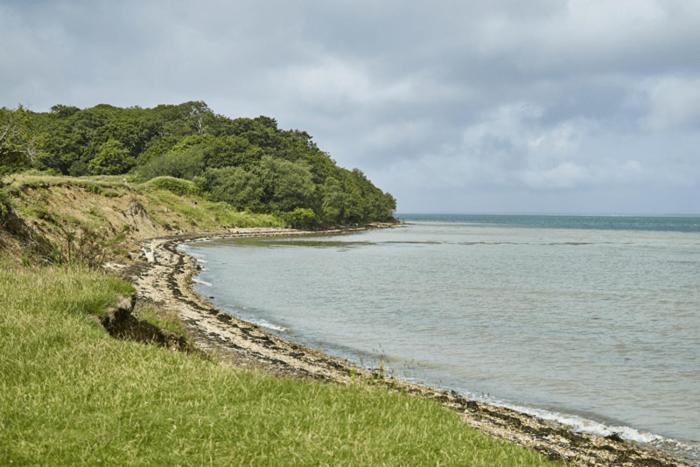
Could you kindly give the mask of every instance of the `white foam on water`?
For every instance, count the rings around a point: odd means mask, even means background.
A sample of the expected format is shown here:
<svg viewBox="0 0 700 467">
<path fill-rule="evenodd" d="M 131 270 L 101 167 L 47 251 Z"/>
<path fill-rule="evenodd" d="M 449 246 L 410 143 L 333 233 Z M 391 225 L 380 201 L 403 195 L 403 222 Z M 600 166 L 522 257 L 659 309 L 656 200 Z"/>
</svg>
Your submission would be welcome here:
<svg viewBox="0 0 700 467">
<path fill-rule="evenodd" d="M 200 279 L 196 277 L 192 278 L 193 282 L 203 285 L 207 287 L 212 287 L 212 284 L 206 281 Z"/>
<path fill-rule="evenodd" d="M 700 466 L 700 463 L 696 463 L 700 458 L 700 448 L 693 444 L 687 444 L 680 441 L 630 427 L 618 425 L 609 425 L 572 414 L 566 414 L 554 411 L 518 405 L 506 402 L 486 396 L 468 395 L 473 398 L 494 405 L 499 406 L 546 420 L 556 422 L 568 427 L 575 432 L 582 432 L 605 437 L 607 436 L 616 435 L 625 440 L 645 444 L 649 444 L 666 451 L 679 455 L 689 461 L 695 466 Z"/>
<path fill-rule="evenodd" d="M 288 330 L 285 327 L 271 323 L 263 319 L 245 319 L 250 322 L 261 327 L 262 327 L 280 332 L 285 332 Z"/>
<path fill-rule="evenodd" d="M 603 436 L 618 435 L 623 439 L 643 443 L 650 443 L 663 440 L 662 436 L 647 432 L 642 431 L 626 426 L 619 426 L 609 425 L 575 415 L 567 414 L 563 414 L 558 412 L 535 408 L 522 406 L 500 402 L 495 402 L 495 404 L 523 413 L 535 416 L 542 419 L 560 423 L 569 427 L 575 432 L 583 432 Z"/>
</svg>

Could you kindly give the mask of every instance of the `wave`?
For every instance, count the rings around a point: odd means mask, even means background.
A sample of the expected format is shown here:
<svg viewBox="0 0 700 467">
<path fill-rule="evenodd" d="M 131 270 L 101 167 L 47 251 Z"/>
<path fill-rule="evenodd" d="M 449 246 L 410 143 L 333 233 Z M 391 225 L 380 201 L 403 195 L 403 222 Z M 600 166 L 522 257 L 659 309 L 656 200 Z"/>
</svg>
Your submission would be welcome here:
<svg viewBox="0 0 700 467">
<path fill-rule="evenodd" d="M 607 425 L 603 423 L 581 417 L 576 415 L 566 414 L 554 411 L 524 406 L 496 401 L 491 401 L 492 404 L 511 409 L 521 413 L 532 415 L 545 420 L 558 422 L 569 427 L 575 432 L 580 432 L 589 433 L 601 436 L 606 436 L 617 435 L 624 439 L 642 443 L 649 443 L 664 439 L 662 436 L 647 432 L 642 431 L 626 426 L 619 426 Z"/>
<path fill-rule="evenodd" d="M 565 426 L 575 432 L 587 433 L 604 437 L 616 435 L 625 440 L 643 444 L 647 444 L 671 453 L 690 461 L 695 465 L 700 465 L 700 446 L 694 443 L 690 444 L 649 432 L 636 429 L 628 426 L 607 424 L 575 415 L 544 409 L 532 407 L 511 403 L 485 396 L 470 395 L 470 397 L 489 404 L 506 408 L 545 420 L 555 422 Z"/>
<path fill-rule="evenodd" d="M 287 328 L 280 325 L 277 325 L 263 319 L 255 319 L 245 318 L 245 320 L 251 323 L 261 327 L 273 330 L 279 332 L 286 332 Z"/>
</svg>

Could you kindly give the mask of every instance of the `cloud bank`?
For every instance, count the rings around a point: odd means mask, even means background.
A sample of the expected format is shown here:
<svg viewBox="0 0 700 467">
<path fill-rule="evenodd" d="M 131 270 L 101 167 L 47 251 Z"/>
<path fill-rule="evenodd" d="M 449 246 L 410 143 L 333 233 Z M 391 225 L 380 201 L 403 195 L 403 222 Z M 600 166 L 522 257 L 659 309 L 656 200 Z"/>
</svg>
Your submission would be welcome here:
<svg viewBox="0 0 700 467">
<path fill-rule="evenodd" d="M 42 111 L 57 103 L 88 106 L 103 102 L 126 106 L 205 100 L 215 111 L 231 116 L 273 115 L 283 127 L 306 129 L 342 166 L 362 168 L 372 180 L 398 198 L 400 212 L 700 213 L 700 3 L 690 0 L 584 0 L 380 2 L 366 1 L 298 2 L 60 1 L 4 1 L 0 6 L 0 105 L 11 107 L 21 104 Z"/>
</svg>

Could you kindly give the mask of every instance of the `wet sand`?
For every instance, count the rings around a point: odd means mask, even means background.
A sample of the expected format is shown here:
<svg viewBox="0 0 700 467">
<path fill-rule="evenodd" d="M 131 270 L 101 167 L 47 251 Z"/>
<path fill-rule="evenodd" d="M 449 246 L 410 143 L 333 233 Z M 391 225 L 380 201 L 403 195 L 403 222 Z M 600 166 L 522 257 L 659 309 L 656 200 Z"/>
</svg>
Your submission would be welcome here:
<svg viewBox="0 0 700 467">
<path fill-rule="evenodd" d="M 622 440 L 616 435 L 608 437 L 573 432 L 563 425 L 509 409 L 467 399 L 459 394 L 405 382 L 387 376 L 378 371 L 361 368 L 349 362 L 288 341 L 255 325 L 238 319 L 218 309 L 192 289 L 192 280 L 200 268 L 194 259 L 176 249 L 179 244 L 190 241 L 227 238 L 309 235 L 324 232 L 308 232 L 285 229 L 232 229 L 226 232 L 178 236 L 154 239 L 143 242 L 140 259 L 125 272 L 137 290 L 137 300 L 149 301 L 176 312 L 187 328 L 198 348 L 214 356 L 223 363 L 239 367 L 259 369 L 280 376 L 306 378 L 340 384 L 349 384 L 361 378 L 369 383 L 435 400 L 459 413 L 468 424 L 488 434 L 539 451 L 551 459 L 579 465 L 607 466 L 612 465 L 680 466 L 685 464 L 651 447 Z M 340 231 L 325 231 L 330 234 L 364 230 L 360 228 Z"/>
</svg>

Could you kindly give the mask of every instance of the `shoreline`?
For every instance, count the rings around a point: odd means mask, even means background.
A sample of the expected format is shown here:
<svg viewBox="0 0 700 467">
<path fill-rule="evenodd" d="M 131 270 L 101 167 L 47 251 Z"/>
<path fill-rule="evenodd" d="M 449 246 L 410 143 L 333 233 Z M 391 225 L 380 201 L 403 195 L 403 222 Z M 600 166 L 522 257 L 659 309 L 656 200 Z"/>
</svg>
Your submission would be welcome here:
<svg viewBox="0 0 700 467">
<path fill-rule="evenodd" d="M 358 232 L 390 225 L 376 225 L 364 227 L 319 231 L 303 231 L 274 228 L 233 229 L 223 232 L 189 234 L 157 238 L 141 242 L 143 260 L 123 271 L 135 286 L 138 300 L 151 301 L 176 312 L 188 330 L 197 348 L 214 355 L 224 363 L 239 367 L 260 369 L 281 376 L 312 379 L 342 384 L 350 384 L 359 378 L 372 384 L 432 399 L 459 413 L 465 422 L 483 432 L 537 451 L 554 460 L 560 460 L 578 465 L 688 465 L 653 447 L 622 440 L 617 434 L 605 437 L 588 433 L 574 432 L 564 425 L 497 405 L 469 399 L 455 392 L 442 390 L 387 377 L 382 373 L 361 368 L 347 361 L 287 340 L 257 325 L 241 320 L 218 309 L 193 289 L 193 279 L 200 269 L 194 258 L 178 250 L 179 245 L 187 242 L 228 238 L 325 235 Z"/>
</svg>

